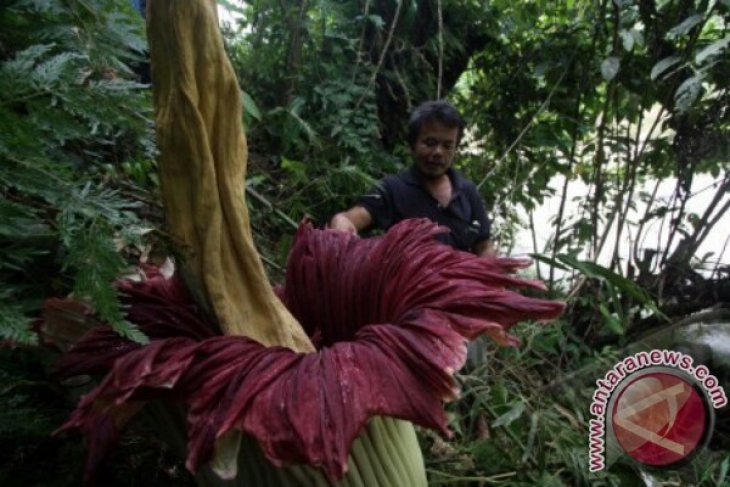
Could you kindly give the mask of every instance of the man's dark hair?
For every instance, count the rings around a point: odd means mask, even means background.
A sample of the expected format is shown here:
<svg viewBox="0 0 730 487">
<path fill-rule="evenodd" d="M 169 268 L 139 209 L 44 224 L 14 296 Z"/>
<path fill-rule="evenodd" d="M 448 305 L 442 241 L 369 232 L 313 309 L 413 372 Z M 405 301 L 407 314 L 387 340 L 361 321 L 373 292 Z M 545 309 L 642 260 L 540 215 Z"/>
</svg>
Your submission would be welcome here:
<svg viewBox="0 0 730 487">
<path fill-rule="evenodd" d="M 449 102 L 442 100 L 436 101 L 427 101 L 419 105 L 412 113 L 409 119 L 407 130 L 407 141 L 412 148 L 415 144 L 422 126 L 426 123 L 435 120 L 450 128 L 458 128 L 457 144 L 460 141 L 465 127 L 465 122 L 456 108 Z"/>
</svg>

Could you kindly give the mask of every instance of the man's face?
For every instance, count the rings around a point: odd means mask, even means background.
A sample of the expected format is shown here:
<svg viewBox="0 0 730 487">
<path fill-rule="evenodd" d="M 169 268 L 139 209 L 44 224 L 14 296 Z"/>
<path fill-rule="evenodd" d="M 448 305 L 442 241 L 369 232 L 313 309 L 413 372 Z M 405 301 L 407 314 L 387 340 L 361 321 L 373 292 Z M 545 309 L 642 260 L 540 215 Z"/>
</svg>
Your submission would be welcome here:
<svg viewBox="0 0 730 487">
<path fill-rule="evenodd" d="M 414 145 L 411 150 L 416 168 L 422 176 L 428 179 L 436 179 L 444 175 L 452 165 L 458 141 L 458 127 L 451 128 L 436 120 L 425 122 L 421 127 L 419 134 Z"/>
</svg>

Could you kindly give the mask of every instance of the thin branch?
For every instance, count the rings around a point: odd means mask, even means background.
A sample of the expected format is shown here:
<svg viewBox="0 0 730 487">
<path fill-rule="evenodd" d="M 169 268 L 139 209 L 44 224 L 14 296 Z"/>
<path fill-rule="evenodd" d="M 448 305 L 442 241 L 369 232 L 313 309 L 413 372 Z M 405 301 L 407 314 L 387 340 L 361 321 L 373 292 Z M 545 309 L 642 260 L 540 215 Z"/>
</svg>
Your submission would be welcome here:
<svg viewBox="0 0 730 487">
<path fill-rule="evenodd" d="M 672 252 L 672 254 L 662 263 L 676 269 L 682 269 L 689 264 L 690 260 L 704 240 L 710 233 L 713 228 L 730 208 L 730 198 L 726 201 L 718 208 L 725 195 L 730 191 L 730 173 L 726 173 L 725 179 L 718 189 L 699 221 L 695 224 L 693 233 L 683 238 Z"/>
<path fill-rule="evenodd" d="M 628 192 L 623 209 L 620 213 L 616 236 L 616 242 L 614 248 L 614 254 L 612 258 L 612 269 L 615 264 L 620 268 L 620 263 L 619 250 L 623 229 L 627 222 L 627 216 L 631 207 L 639 165 L 648 141 L 657 125 L 658 120 L 661 116 L 661 112 L 655 121 L 645 139 L 643 145 L 639 149 L 639 141 L 644 118 L 644 110 L 642 110 L 637 124 L 633 155 L 631 153 L 631 146 L 627 147 L 627 167 L 630 177 Z M 627 263 L 631 262 L 631 252 L 627 258 Z M 617 197 L 617 204 L 621 203 Z M 621 192 L 623 196 L 625 188 Z M 628 247 L 632 247 L 631 242 Z"/>
<path fill-rule="evenodd" d="M 573 156 L 571 155 L 569 170 L 569 173 L 565 177 L 558 212 L 556 219 L 556 225 L 555 236 L 552 251 L 552 259 L 555 260 L 560 244 L 560 234 L 562 230 L 562 222 L 567 199 L 567 195 L 570 178 L 570 173 L 572 170 L 573 160 Z M 552 290 L 554 282 L 554 272 L 555 266 L 551 265 L 549 273 L 549 282 L 548 286 Z M 573 153 L 576 144 L 574 139 L 573 147 L 570 152 Z"/>
<path fill-rule="evenodd" d="M 596 263 L 606 241 L 610 230 L 618 213 L 618 209 L 615 206 L 609 217 L 603 232 L 597 244 L 595 254 L 593 257 L 593 263 Z M 587 280 L 587 278 L 584 274 L 579 281 L 574 286 L 569 293 L 568 299 L 575 297 L 579 292 Z"/>
<path fill-rule="evenodd" d="M 273 203 L 272 203 L 262 195 L 253 189 L 247 186 L 245 189 L 247 194 L 251 196 L 258 201 L 266 206 L 270 210 L 274 212 L 278 217 L 291 226 L 295 229 L 298 229 L 298 224 L 281 210 L 275 207 Z"/>
<path fill-rule="evenodd" d="M 604 190 L 603 172 L 606 159 L 604 151 L 605 134 L 610 122 L 610 108 L 616 104 L 617 79 L 614 77 L 608 81 L 608 87 L 601 115 L 601 121 L 597 131 L 597 140 L 594 161 L 593 177 L 595 189 L 591 203 L 591 226 L 592 234 L 590 251 L 593 259 L 597 261 L 607 236 L 608 230 L 613 223 L 616 207 L 612 213 L 603 235 L 599 239 L 600 208 Z M 613 27 L 613 52 L 617 52 L 619 32 L 618 18 L 619 14 L 617 5 L 613 2 L 613 16 L 614 20 Z"/>
<path fill-rule="evenodd" d="M 618 217 L 615 242 L 610 267 L 611 270 L 618 269 L 617 273 L 621 273 L 619 250 L 621 246 L 621 239 L 623 235 L 623 230 L 627 223 L 627 217 L 633 197 L 633 194 L 636 181 L 637 171 L 637 164 L 632 164 L 632 160 L 628 159 L 626 165 L 626 174 L 621 188 L 616 197 L 615 203 L 618 209 Z"/>
<path fill-rule="evenodd" d="M 358 45 L 357 52 L 357 57 L 352 76 L 351 83 L 354 83 L 357 75 L 357 69 L 361 63 L 363 54 L 362 51 L 364 45 L 365 37 L 367 29 L 369 12 L 371 4 L 371 0 L 366 0 L 364 8 L 363 17 L 364 21 Z"/>
<path fill-rule="evenodd" d="M 725 240 L 720 253 L 718 254 L 717 261 L 712 273 L 711 274 L 709 280 L 713 280 L 715 276 L 718 271 L 727 247 L 729 242 L 730 242 L 730 234 L 728 234 L 728 236 Z"/>
<path fill-rule="evenodd" d="M 726 201 L 720 210 L 712 218 L 711 216 L 717 206 L 724 196 L 730 192 L 730 173 L 727 173 L 725 181 L 720 186 L 713 199 L 698 223 L 697 222 L 696 228 L 690 240 L 695 240 L 695 247 L 698 247 L 707 236 L 714 226 L 730 207 L 730 200 Z"/>
<path fill-rule="evenodd" d="M 408 112 L 410 113 L 412 110 L 412 101 L 411 96 L 406 83 L 400 71 L 396 65 L 394 65 L 394 72 L 397 80 L 403 91 L 405 98 Z"/>
<path fill-rule="evenodd" d="M 291 33 L 290 43 L 287 58 L 287 73 L 290 78 L 287 82 L 286 96 L 287 106 L 289 105 L 297 88 L 297 79 L 300 69 L 303 45 L 302 39 L 304 28 L 303 24 L 307 12 L 308 4 L 307 0 L 300 0 L 299 11 Z"/>
<path fill-rule="evenodd" d="M 281 266 L 277 263 L 271 259 L 261 254 L 260 253 L 260 258 L 272 268 L 282 275 L 286 275 L 286 270 Z"/>
<path fill-rule="evenodd" d="M 555 236 L 552 251 L 552 259 L 555 260 L 560 246 L 560 237 L 562 229 L 562 224 L 567 200 L 568 188 L 573 169 L 577 147 L 581 114 L 580 113 L 580 103 L 581 97 L 580 94 L 576 98 L 577 109 L 578 113 L 572 136 L 572 141 L 569 158 L 569 167 L 563 183 L 561 198 L 555 224 Z M 549 280 L 548 286 L 551 291 L 553 289 L 554 281 L 554 272 L 555 266 L 550 265 Z"/>
<path fill-rule="evenodd" d="M 657 192 L 662 180 L 658 179 L 655 185 L 649 200 L 645 209 L 644 216 L 641 218 L 634 243 L 633 252 L 633 257 L 634 263 L 638 263 L 641 260 L 638 254 L 639 252 L 639 246 L 643 244 L 643 239 L 641 237 L 645 225 L 648 219 L 648 216 L 655 201 Z"/>
<path fill-rule="evenodd" d="M 637 123 L 636 134 L 633 145 L 634 149 L 632 160 L 637 161 L 640 153 L 639 144 L 641 136 L 641 132 L 644 121 L 644 111 L 643 106 L 639 114 L 639 120 Z M 651 132 L 644 141 L 642 149 L 646 146 L 646 142 L 650 136 Z M 629 157 L 631 157 L 631 148 L 629 147 L 627 152 L 629 152 Z M 658 115 L 657 119 L 660 117 Z"/>
<path fill-rule="evenodd" d="M 664 114 L 665 108 L 662 107 L 656 117 L 649 131 L 640 147 L 639 142 L 641 131 L 641 127 L 643 119 L 643 110 L 641 116 L 637 129 L 636 138 L 634 144 L 635 149 L 633 157 L 633 169 L 634 173 L 632 183 L 632 187 L 629 196 L 626 200 L 624 211 L 622 212 L 621 221 L 625 220 L 628 213 L 633 196 L 633 187 L 635 183 L 637 170 L 642 157 L 652 136 Z M 660 181 L 657 181 L 648 206 L 641 222 L 639 226 L 633 248 L 633 258 L 636 263 L 638 260 L 638 246 L 643 228 L 651 206 L 653 204 L 659 185 Z M 620 238 L 620 232 L 617 232 L 617 246 Z"/>
<path fill-rule="evenodd" d="M 381 68 L 388 50 L 393 37 L 396 26 L 399 19 L 402 4 L 404 0 L 398 0 L 396 10 L 389 30 L 388 35 L 377 64 L 373 72 L 366 88 L 358 100 L 353 111 L 355 112 L 359 109 L 367 94 L 372 88 L 375 83 L 378 74 Z"/>
<path fill-rule="evenodd" d="M 528 213 L 530 227 L 532 239 L 533 248 L 533 252 L 537 255 L 539 252 L 537 241 L 535 224 L 534 219 L 533 211 L 531 209 Z M 537 278 L 542 282 L 542 278 L 540 269 L 540 265 L 541 264 L 537 263 L 536 268 L 537 274 Z M 551 271 L 554 266 L 551 266 Z"/>
<path fill-rule="evenodd" d="M 606 241 L 607 241 L 610 230 L 613 225 L 616 218 L 619 213 L 619 208 L 615 206 L 613 208 L 599 240 L 598 240 L 595 254 L 593 258 L 593 262 L 597 263 L 599 255 L 602 251 Z"/>
<path fill-rule="evenodd" d="M 715 225 L 719 220 L 730 208 L 730 200 L 729 198 L 712 219 L 708 216 L 714 212 L 716 206 L 719 201 L 719 199 L 712 202 L 706 211 L 701 220 L 697 225 L 694 233 L 690 236 L 682 240 L 667 261 L 667 265 L 671 268 L 683 270 L 687 266 L 699 247 Z"/>
<path fill-rule="evenodd" d="M 493 167 L 477 185 L 477 189 L 480 189 L 483 184 L 488 180 L 509 154 L 517 145 L 521 140 L 536 120 L 539 115 L 547 108 L 553 96 L 565 77 L 572 63 L 572 59 L 567 64 L 565 69 L 556 83 L 555 83 L 547 97 L 533 115 L 530 120 L 525 126 L 514 141 L 510 145 Z"/>
<path fill-rule="evenodd" d="M 670 249 L 673 243 L 674 238 L 680 227 L 682 219 L 685 213 L 686 205 L 690 195 L 689 191 L 684 192 L 684 194 L 681 194 L 682 180 L 679 176 L 677 179 L 677 184 L 675 190 L 674 198 L 681 197 L 680 202 L 679 213 L 676 218 L 672 218 L 670 221 L 670 225 L 668 231 L 668 241 L 666 246 L 659 261 L 659 266 L 660 268 L 665 265 L 669 256 Z M 673 210 L 670 211 L 673 215 Z"/>
<path fill-rule="evenodd" d="M 443 25 L 442 4 L 441 0 L 437 0 L 438 28 L 438 44 L 439 48 L 438 65 L 438 74 L 437 85 L 436 100 L 441 99 L 442 84 L 443 74 L 443 56 L 444 52 L 443 37 Z"/>
</svg>

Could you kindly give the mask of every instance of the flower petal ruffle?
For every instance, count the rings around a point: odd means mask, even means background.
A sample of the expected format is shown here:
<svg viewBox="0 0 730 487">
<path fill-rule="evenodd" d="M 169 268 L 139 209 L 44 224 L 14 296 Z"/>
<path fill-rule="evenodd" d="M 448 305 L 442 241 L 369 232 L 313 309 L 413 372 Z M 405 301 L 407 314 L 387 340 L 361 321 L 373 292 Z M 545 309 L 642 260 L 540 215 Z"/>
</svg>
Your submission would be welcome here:
<svg viewBox="0 0 730 487">
<path fill-rule="evenodd" d="M 246 337 L 212 336 L 178 280 L 157 276 L 142 283 L 124 283 L 130 319 L 153 338 L 149 346 L 128 345 L 123 355 L 115 354 L 105 378 L 79 405 L 62 429 L 80 428 L 102 452 L 115 437 L 109 427 L 118 428 L 145 400 L 160 399 L 180 401 L 187 406 L 188 440 L 187 467 L 194 471 L 212 458 L 216 440 L 234 428 L 253 436 L 273 465 L 304 464 L 320 466 L 331 479 L 340 479 L 346 471 L 349 447 L 370 418 L 377 415 L 398 417 L 449 435 L 441 401 L 453 398 L 458 391 L 452 374 L 465 363 L 466 341 L 486 332 L 501 343 L 516 343 L 506 330 L 520 319 L 552 319 L 562 312 L 563 304 L 521 296 L 508 288 L 541 286 L 507 274 L 526 263 L 512 259 L 483 259 L 439 244 L 431 237 L 442 230 L 426 220 L 410 220 L 397 225 L 383 237 L 364 240 L 337 232 L 315 230 L 306 225 L 300 227 L 290 258 L 282 299 L 312 337 L 318 337 L 318 352 L 303 355 L 282 347 L 266 347 Z M 94 343 L 108 343 L 112 336 L 109 330 L 94 330 L 66 355 L 58 368 L 65 374 L 97 372 L 102 364 L 94 351 Z M 104 456 L 99 452 L 92 463 Z"/>
<path fill-rule="evenodd" d="M 454 250 L 436 242 L 432 237 L 447 230 L 425 219 L 414 219 L 395 224 L 384 237 L 376 239 L 362 239 L 335 231 L 317 231 L 306 225 L 300 227 L 288 264 L 286 284 L 282 297 L 286 305 L 304 327 L 310 337 L 320 337 L 320 347 L 351 339 L 360 327 L 372 323 L 397 323 L 414 309 L 432 309 L 446 312 L 461 335 L 471 340 L 485 331 L 500 344 L 516 344 L 518 340 L 507 333 L 507 329 L 518 321 L 529 319 L 550 319 L 559 315 L 565 307 L 562 303 L 525 297 L 508 288 L 544 288 L 542 282 L 522 279 L 509 274 L 530 265 L 530 260 L 507 258 L 481 258 L 469 253 Z"/>
</svg>

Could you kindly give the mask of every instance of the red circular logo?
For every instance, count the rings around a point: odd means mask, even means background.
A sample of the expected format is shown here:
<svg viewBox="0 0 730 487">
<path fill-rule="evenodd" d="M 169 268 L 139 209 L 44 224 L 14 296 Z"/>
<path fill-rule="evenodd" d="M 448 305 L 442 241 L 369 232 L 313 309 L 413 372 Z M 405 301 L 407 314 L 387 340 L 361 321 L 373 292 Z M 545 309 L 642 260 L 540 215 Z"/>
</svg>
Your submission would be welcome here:
<svg viewBox="0 0 730 487">
<path fill-rule="evenodd" d="M 675 374 L 662 372 L 652 372 L 641 376 L 632 381 L 620 392 L 614 404 L 611 418 L 616 439 L 626 453 L 644 464 L 662 466 L 673 464 L 687 458 L 695 449 L 703 438 L 706 428 L 707 413 L 704 399 L 691 382 Z"/>
</svg>

